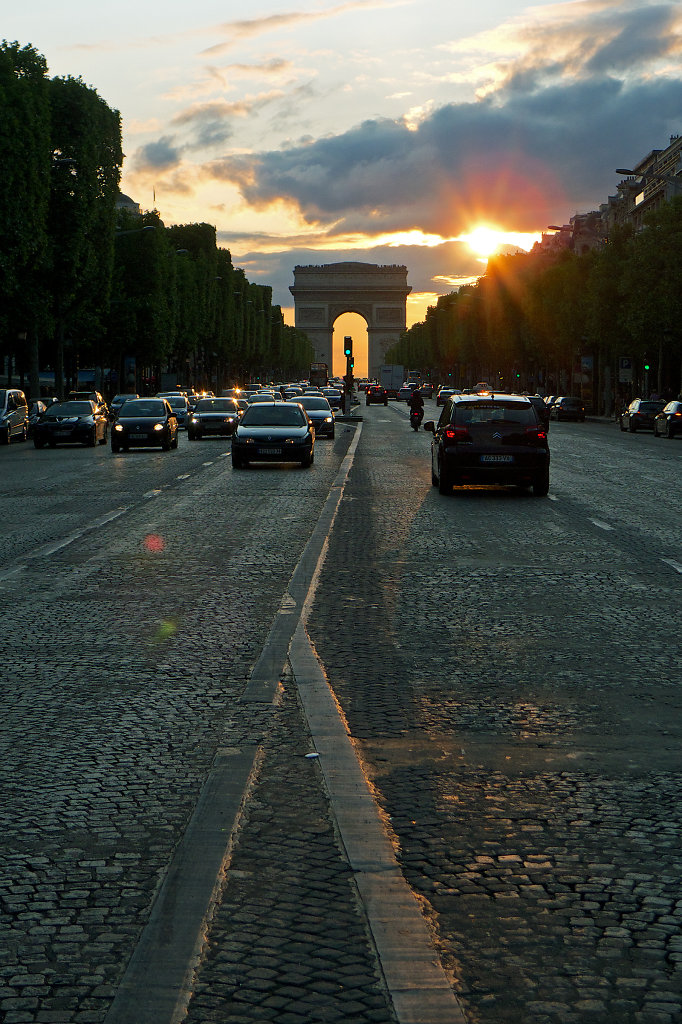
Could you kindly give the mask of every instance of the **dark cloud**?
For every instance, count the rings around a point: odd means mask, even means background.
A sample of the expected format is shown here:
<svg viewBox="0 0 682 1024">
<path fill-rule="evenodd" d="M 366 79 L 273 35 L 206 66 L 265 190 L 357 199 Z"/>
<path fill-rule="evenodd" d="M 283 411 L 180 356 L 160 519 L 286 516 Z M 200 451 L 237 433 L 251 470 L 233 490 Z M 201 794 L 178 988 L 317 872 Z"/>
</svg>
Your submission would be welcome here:
<svg viewBox="0 0 682 1024">
<path fill-rule="evenodd" d="M 370 233 L 413 229 L 455 236 L 484 215 L 510 230 L 532 230 L 567 214 L 566 205 L 584 209 L 604 201 L 615 185 L 614 167 L 634 162 L 650 149 L 667 143 L 669 132 L 679 131 L 682 118 L 682 81 L 657 77 L 630 87 L 609 76 L 598 76 L 527 93 L 514 92 L 473 103 L 447 105 L 434 112 L 413 131 L 400 121 L 369 120 L 345 133 L 283 150 L 217 160 L 203 169 L 212 176 L 236 184 L 249 204 L 260 209 L 280 198 L 293 202 L 309 223 L 333 226 L 337 233 L 360 230 Z"/>
<path fill-rule="evenodd" d="M 627 72 L 679 51 L 679 37 L 676 38 L 675 30 L 679 20 L 679 10 L 675 11 L 668 5 L 661 5 L 628 12 L 625 23 L 619 25 L 613 38 L 597 49 L 586 65 L 586 70 L 594 72 Z"/>
<path fill-rule="evenodd" d="M 161 170 L 166 171 L 178 166 L 182 153 L 182 148 L 175 145 L 175 136 L 164 136 L 159 139 L 140 147 L 135 153 L 132 160 L 135 171 L 154 170 Z"/>
</svg>

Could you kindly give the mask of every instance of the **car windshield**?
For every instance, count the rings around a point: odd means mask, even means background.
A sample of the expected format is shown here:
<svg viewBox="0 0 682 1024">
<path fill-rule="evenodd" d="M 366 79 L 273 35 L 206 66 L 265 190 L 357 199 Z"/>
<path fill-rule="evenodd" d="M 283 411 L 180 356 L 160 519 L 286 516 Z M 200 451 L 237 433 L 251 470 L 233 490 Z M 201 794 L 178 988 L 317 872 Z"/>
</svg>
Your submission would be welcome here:
<svg viewBox="0 0 682 1024">
<path fill-rule="evenodd" d="M 165 415 L 165 406 L 162 400 L 151 399 L 147 400 L 142 399 L 126 401 L 121 410 L 120 418 L 143 417 L 159 417 Z"/>
<path fill-rule="evenodd" d="M 240 425 L 247 426 L 303 426 L 306 422 L 305 417 L 301 409 L 293 405 L 289 406 L 285 405 L 279 406 L 253 405 L 245 412 Z"/>
<path fill-rule="evenodd" d="M 71 416 L 90 415 L 92 412 L 91 402 L 68 401 L 61 403 L 56 403 L 50 406 L 44 415 L 48 418 L 55 418 L 65 416 Z"/>
<path fill-rule="evenodd" d="M 307 410 L 329 410 L 329 402 L 324 398 L 317 398 L 304 396 L 298 399 L 298 403 L 302 405 Z"/>
<path fill-rule="evenodd" d="M 175 396 L 167 399 L 172 408 L 186 408 L 186 398 L 182 397 L 175 397 Z"/>
<path fill-rule="evenodd" d="M 494 401 L 482 403 L 460 405 L 456 409 L 456 421 L 458 425 L 465 424 L 475 425 L 479 424 L 502 423 L 531 424 L 535 422 L 535 413 L 530 405 Z"/>
<path fill-rule="evenodd" d="M 208 412 L 235 412 L 236 408 L 234 400 L 225 398 L 223 399 L 203 399 L 199 401 L 195 407 L 195 413 Z"/>
</svg>

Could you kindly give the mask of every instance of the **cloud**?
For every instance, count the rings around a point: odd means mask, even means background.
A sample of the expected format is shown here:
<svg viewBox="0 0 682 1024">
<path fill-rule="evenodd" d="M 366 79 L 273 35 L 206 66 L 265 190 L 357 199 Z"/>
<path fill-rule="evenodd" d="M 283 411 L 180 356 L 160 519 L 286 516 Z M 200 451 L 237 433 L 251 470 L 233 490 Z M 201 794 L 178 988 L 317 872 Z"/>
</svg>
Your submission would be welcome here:
<svg viewBox="0 0 682 1024">
<path fill-rule="evenodd" d="M 213 30 L 230 37 L 225 41 L 211 46 L 202 51 L 204 55 L 214 56 L 222 53 L 234 46 L 238 41 L 282 29 L 287 29 L 353 12 L 402 6 L 411 0 L 350 0 L 350 2 L 340 4 L 333 7 L 312 12 L 296 11 L 285 12 L 252 19 L 241 19 L 223 23 Z"/>
<path fill-rule="evenodd" d="M 187 143 L 187 149 L 198 149 L 214 147 L 227 141 L 232 135 L 231 122 L 236 119 L 248 117 L 258 110 L 268 105 L 282 96 L 278 90 L 251 97 L 247 97 L 233 102 L 215 101 L 194 105 L 178 113 L 171 121 L 176 128 L 190 128 L 193 134 L 193 140 Z"/>
<path fill-rule="evenodd" d="M 166 171 L 178 166 L 182 155 L 182 147 L 175 146 L 175 136 L 164 136 L 156 140 L 138 148 L 133 157 L 133 164 L 136 171 L 151 170 L 157 170 Z"/>
</svg>

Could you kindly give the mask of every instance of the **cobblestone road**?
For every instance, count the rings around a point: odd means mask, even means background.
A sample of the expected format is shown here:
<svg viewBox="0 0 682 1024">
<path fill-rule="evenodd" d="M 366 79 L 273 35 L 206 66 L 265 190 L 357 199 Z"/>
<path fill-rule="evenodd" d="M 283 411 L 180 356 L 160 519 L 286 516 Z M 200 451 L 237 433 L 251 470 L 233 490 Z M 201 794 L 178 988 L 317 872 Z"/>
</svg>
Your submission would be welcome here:
<svg viewBox="0 0 682 1024">
<path fill-rule="evenodd" d="M 472 1024 L 679 1021 L 682 1017 L 681 777 L 678 627 L 682 568 L 677 493 L 682 444 L 620 434 L 605 424 L 552 425 L 553 474 L 549 501 L 504 491 L 470 490 L 446 498 L 430 487 L 427 435 L 408 430 L 404 408 L 367 408 L 362 436 L 333 532 L 308 627 L 393 835 L 403 873 L 422 902 L 444 965 Z M 112 457 L 105 449 L 43 452 L 16 445 L 2 452 L 0 571 L 2 689 L 0 747 L 0 1018 L 7 1024 L 103 1023 L 218 751 L 254 743 L 259 749 L 184 1019 L 193 1024 L 395 1021 L 361 905 L 335 828 L 291 675 L 283 673 L 274 704 L 259 708 L 243 703 L 245 684 L 353 434 L 344 426 L 333 444 L 321 442 L 313 471 L 267 468 L 233 476 L 221 442 L 181 446 L 177 453 Z"/>
</svg>

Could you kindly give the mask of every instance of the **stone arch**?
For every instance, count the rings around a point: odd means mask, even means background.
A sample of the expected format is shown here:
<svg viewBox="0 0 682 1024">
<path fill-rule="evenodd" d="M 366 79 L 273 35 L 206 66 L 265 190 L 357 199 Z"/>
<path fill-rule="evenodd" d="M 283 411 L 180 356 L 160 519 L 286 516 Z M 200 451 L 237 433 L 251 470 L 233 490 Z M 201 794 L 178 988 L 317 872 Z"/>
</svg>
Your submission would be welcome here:
<svg viewBox="0 0 682 1024">
<path fill-rule="evenodd" d="M 319 266 L 296 266 L 294 270 L 294 285 L 289 288 L 295 303 L 295 325 L 309 336 L 315 350 L 317 360 L 332 364 L 333 325 L 337 318 L 344 313 L 356 313 L 366 320 L 368 334 L 368 368 L 370 378 L 378 376 L 387 349 L 399 340 L 401 334 L 406 328 L 406 299 L 412 288 L 407 283 L 407 268 L 403 266 L 383 266 L 357 262 L 344 262 Z"/>
</svg>

